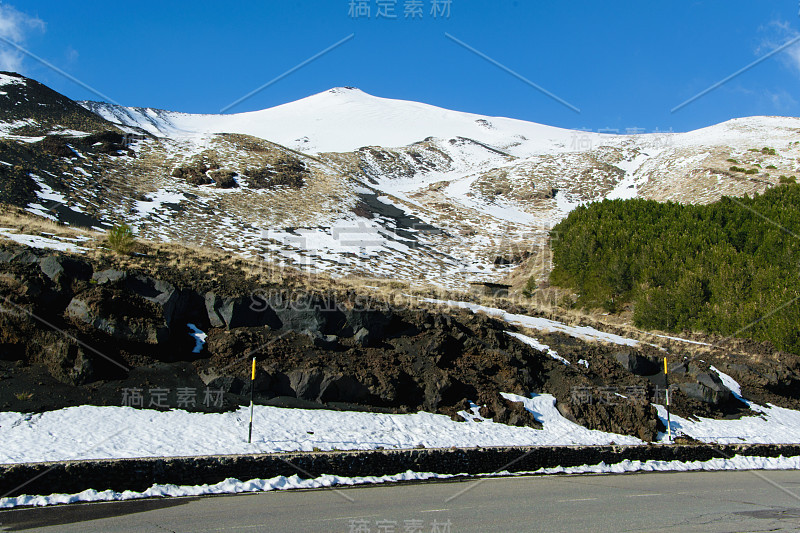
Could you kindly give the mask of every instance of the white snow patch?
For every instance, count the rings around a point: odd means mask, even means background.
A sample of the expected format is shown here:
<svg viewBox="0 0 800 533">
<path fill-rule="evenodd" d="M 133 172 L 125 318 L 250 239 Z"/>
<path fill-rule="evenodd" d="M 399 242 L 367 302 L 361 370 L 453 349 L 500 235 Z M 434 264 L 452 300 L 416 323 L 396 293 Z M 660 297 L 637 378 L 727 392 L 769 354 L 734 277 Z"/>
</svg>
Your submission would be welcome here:
<svg viewBox="0 0 800 533">
<path fill-rule="evenodd" d="M 672 433 L 686 435 L 700 441 L 724 444 L 738 443 L 785 444 L 800 442 L 800 411 L 788 409 L 769 404 L 765 407 L 753 403 L 741 397 L 741 387 L 733 378 L 712 366 L 711 369 L 717 373 L 725 386 L 741 401 L 750 407 L 754 416 L 744 416 L 739 419 L 729 420 L 718 420 L 701 417 L 694 419 L 686 419 L 673 413 L 670 418 Z M 666 425 L 667 412 L 664 406 L 656 405 L 658 415 Z"/>
<path fill-rule="evenodd" d="M 724 386 L 732 392 L 736 398 L 745 403 L 752 408 L 752 403 L 742 397 L 741 390 L 741 385 L 730 376 L 724 373 L 712 365 L 709 369 L 717 373 Z"/>
<path fill-rule="evenodd" d="M 33 235 L 12 233 L 12 231 L 0 230 L 0 236 L 21 244 L 35 248 L 50 249 L 61 251 L 77 253 L 85 253 L 87 249 L 74 244 L 53 238 Z"/>
<path fill-rule="evenodd" d="M 548 346 L 531 337 L 518 333 L 507 331 L 505 333 L 540 351 L 546 352 L 553 359 L 560 361 L 566 365 L 570 365 L 570 362 L 566 359 L 558 355 L 556 351 L 552 349 Z"/>
<path fill-rule="evenodd" d="M 0 135 L 6 138 L 14 138 L 15 136 L 11 135 L 11 132 L 17 129 L 22 128 L 26 126 L 35 126 L 38 124 L 32 119 L 25 119 L 21 120 L 17 120 L 8 122 L 0 122 Z"/>
<path fill-rule="evenodd" d="M 576 200 L 571 199 L 566 193 L 562 191 L 558 191 L 555 196 L 556 207 L 559 212 L 560 218 L 564 218 L 572 211 L 576 208 L 580 206 L 583 202 Z"/>
<path fill-rule="evenodd" d="M 800 457 L 765 457 L 736 455 L 730 458 L 716 458 L 705 461 L 667 461 L 651 460 L 647 461 L 631 460 L 625 460 L 619 463 L 608 465 L 604 462 L 594 465 L 586 465 L 570 467 L 563 467 L 543 468 L 532 472 L 518 473 L 518 475 L 529 474 L 578 474 L 593 473 L 598 474 L 609 473 L 654 472 L 718 471 L 733 470 L 795 470 L 800 469 Z"/>
<path fill-rule="evenodd" d="M 391 414 L 295 409 L 255 406 L 253 444 L 246 443 L 249 407 L 226 413 L 190 413 L 182 410 L 160 411 L 118 407 L 78 406 L 32 415 L 0 412 L 0 464 L 88 459 L 264 453 L 285 451 L 342 450 L 396 449 L 422 446 L 429 448 L 589 444 L 642 444 L 637 438 L 586 429 L 563 418 L 555 406 L 555 398 L 548 394 L 533 395 L 529 398 L 503 393 L 503 397 L 523 404 L 544 425 L 542 429 L 510 426 L 492 422 L 455 422 L 447 416 L 423 412 L 411 414 Z M 197 401 L 202 402 L 203 391 L 199 389 Z M 94 429 L 90 434 L 85 431 L 88 423 Z"/>
<path fill-rule="evenodd" d="M 8 85 L 26 85 L 25 80 L 22 78 L 5 74 L 0 74 L 0 87 Z"/>
<path fill-rule="evenodd" d="M 617 199 L 632 199 L 638 197 L 638 189 L 636 179 L 636 172 L 650 156 L 644 153 L 640 153 L 630 160 L 624 160 L 615 165 L 625 172 L 624 177 L 605 198 L 610 200 Z"/>
<path fill-rule="evenodd" d="M 49 220 L 58 221 L 57 217 L 51 213 L 52 212 L 42 205 L 37 203 L 31 203 L 24 209 L 27 211 L 38 216 L 49 219 Z"/>
<path fill-rule="evenodd" d="M 640 341 L 601 331 L 589 326 L 569 326 L 553 320 L 537 317 L 510 313 L 501 309 L 484 306 L 468 302 L 439 300 L 426 298 L 425 302 L 447 305 L 470 310 L 475 313 L 482 312 L 510 323 L 534 330 L 557 331 L 574 337 L 611 343 L 628 346 L 637 346 Z"/>
<path fill-rule="evenodd" d="M 469 410 L 458 411 L 458 414 L 467 421 L 473 422 L 477 422 L 492 421 L 492 419 L 487 418 L 483 417 L 480 413 L 481 406 L 478 405 L 471 401 L 469 401 Z"/>
<path fill-rule="evenodd" d="M 135 209 L 140 216 L 146 216 L 154 214 L 166 203 L 179 203 L 186 200 L 186 198 L 183 193 L 170 191 L 163 189 L 147 194 L 151 198 L 148 200 L 138 200 L 135 204 Z"/>
<path fill-rule="evenodd" d="M 30 176 L 36 183 L 40 189 L 37 193 L 38 198 L 42 200 L 55 201 L 66 205 L 67 200 L 63 194 L 56 191 L 48 185 L 38 176 L 34 174 L 29 174 Z"/>
<path fill-rule="evenodd" d="M 244 482 L 232 477 L 213 485 L 184 486 L 155 484 L 144 492 L 128 491 L 118 492 L 109 490 L 99 491 L 91 489 L 75 494 L 25 495 L 0 499 L 0 509 L 28 506 L 36 507 L 83 502 L 118 501 L 157 497 L 179 497 L 260 492 L 276 490 L 310 489 L 436 479 L 448 479 L 456 477 L 467 477 L 466 474 L 446 474 L 409 472 L 394 475 L 353 477 L 325 475 L 312 479 L 303 479 L 296 475 L 290 477 L 280 476 L 268 479 L 254 479 Z M 800 457 L 765 457 L 736 455 L 730 458 L 716 458 L 705 461 L 649 461 L 627 460 L 613 464 L 602 463 L 590 465 L 544 468 L 531 472 L 503 472 L 482 474 L 478 477 L 495 477 L 511 475 L 602 474 L 645 472 L 729 471 L 734 470 L 800 470 Z"/>
<path fill-rule="evenodd" d="M 207 337 L 207 334 L 198 328 L 195 324 L 189 323 L 187 325 L 190 331 L 189 334 L 195 341 L 195 346 L 193 349 L 193 353 L 200 353 L 205 345 Z"/>
<path fill-rule="evenodd" d="M 75 170 L 86 177 L 92 177 L 92 174 L 91 174 L 84 169 L 84 168 L 76 166 L 74 169 Z"/>
<path fill-rule="evenodd" d="M 303 479 L 296 475 L 290 477 L 280 476 L 268 479 L 254 479 L 244 482 L 234 478 L 229 478 L 215 485 L 181 486 L 171 484 L 165 485 L 155 484 L 144 492 L 129 491 L 119 492 L 110 490 L 98 491 L 91 489 L 75 494 L 54 494 L 47 496 L 20 496 L 0 499 L 0 509 L 24 506 L 44 506 L 82 502 L 118 501 L 157 497 L 180 497 L 258 492 L 295 489 L 309 489 L 367 484 L 374 484 L 414 480 L 445 479 L 457 476 L 444 474 L 408 472 L 395 475 L 352 477 L 325 475 L 312 479 Z"/>
</svg>

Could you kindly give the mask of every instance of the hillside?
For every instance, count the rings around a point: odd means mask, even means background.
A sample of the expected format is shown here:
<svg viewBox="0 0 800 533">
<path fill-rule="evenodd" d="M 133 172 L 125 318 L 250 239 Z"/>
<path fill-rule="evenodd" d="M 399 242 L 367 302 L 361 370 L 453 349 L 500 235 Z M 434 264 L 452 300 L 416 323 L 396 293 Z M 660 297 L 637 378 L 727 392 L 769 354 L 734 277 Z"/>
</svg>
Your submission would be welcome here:
<svg viewBox="0 0 800 533">
<path fill-rule="evenodd" d="M 271 264 L 299 267 L 332 274 L 398 278 L 462 290 L 473 280 L 502 281 L 522 263 L 545 281 L 549 264 L 547 242 L 549 230 L 579 204 L 610 198 L 642 198 L 704 204 L 726 195 L 758 194 L 777 184 L 780 176 L 796 174 L 800 147 L 794 139 L 800 126 L 798 118 L 747 117 L 687 133 L 616 135 L 570 131 L 517 120 L 450 111 L 423 104 L 379 98 L 351 88 L 339 88 L 266 110 L 232 115 L 191 115 L 168 111 L 83 102 L 81 106 L 96 113 L 81 134 L 125 131 L 142 135 L 119 151 L 115 145 L 98 153 L 97 145 L 6 134 L 0 157 L 25 185 L 10 188 L 29 192 L 3 197 L 7 202 L 62 221 L 98 225 L 128 222 L 141 237 L 190 243 L 266 260 Z M 54 120 L 71 112 L 76 104 L 64 98 Z M 38 87 L 35 81 L 18 78 L 26 86 Z M 768 153 L 749 151 L 765 147 L 775 149 Z M 69 144 L 73 149 L 46 146 Z"/>
<path fill-rule="evenodd" d="M 81 134 L 88 131 L 94 131 L 106 129 L 117 130 L 117 128 L 94 113 L 88 111 L 77 103 L 34 80 L 26 78 L 16 73 L 0 71 L 0 133 L 5 138 L 9 137 L 24 141 L 37 136 L 59 134 Z"/>
<path fill-rule="evenodd" d="M 725 195 L 741 196 L 772 191 L 796 171 L 800 119 L 771 117 L 738 119 L 686 134 L 600 135 L 444 110 L 422 104 L 381 99 L 354 89 L 336 89 L 276 108 L 238 115 L 195 115 L 84 102 L 81 106 L 22 77 L 6 75 L 7 95 L 48 110 L 29 119 L 39 130 L 19 130 L 20 115 L 8 116 L 0 146 L 0 192 L 7 211 L 0 220 L 0 290 L 11 312 L 1 313 L 0 404 L 9 410 L 42 411 L 86 404 L 116 406 L 123 391 L 160 386 L 221 389 L 225 410 L 247 401 L 249 364 L 241 354 L 260 354 L 256 398 L 267 405 L 402 413 L 424 411 L 464 419 L 538 427 L 543 422 L 520 403 L 500 395 L 538 394 L 550 420 L 605 432 L 602 443 L 625 437 L 654 442 L 664 428 L 662 358 L 672 365 L 673 409 L 688 429 L 701 414 L 715 422 L 772 415 L 798 406 L 799 361 L 769 344 L 686 332 L 679 337 L 637 329 L 614 316 L 587 316 L 558 306 L 563 292 L 548 286 L 551 253 L 573 240 L 551 242 L 552 226 L 622 198 L 705 206 Z M 524 297 L 515 286 L 509 298 L 493 298 L 466 292 L 471 280 L 525 280 L 533 273 L 539 287 Z M 123 222 L 133 226 L 139 245 L 128 255 L 110 252 L 104 230 Z M 86 114 L 88 119 L 59 128 L 55 122 Z"/>
<path fill-rule="evenodd" d="M 437 412 L 459 420 L 480 416 L 501 423 L 539 428 L 541 422 L 515 401 L 506 401 L 500 392 L 524 397 L 530 390 L 553 399 L 558 416 L 587 428 L 654 441 L 664 421 L 656 406 L 663 402 L 664 378 L 659 369 L 664 355 L 670 360 L 673 413 L 685 417 L 702 416 L 726 420 L 759 415 L 762 403 L 794 409 L 800 406 L 796 393 L 800 363 L 764 345 L 713 338 L 697 340 L 643 334 L 596 323 L 597 329 L 569 315 L 549 314 L 505 303 L 510 311 L 495 307 L 499 302 L 463 294 L 412 290 L 405 284 L 370 286 L 362 282 L 310 276 L 290 269 L 265 272 L 258 264 L 220 254 L 161 243 L 140 242 L 132 257 L 108 251 L 101 234 L 61 229 L 33 237 L 35 221 L 5 236 L 26 244 L 0 244 L 0 288 L 6 312 L 0 314 L 0 406 L 7 411 L 38 412 L 79 405 L 118 406 L 128 390 L 185 389 L 220 391 L 220 404 L 178 406 L 189 410 L 210 412 L 235 409 L 249 400 L 250 357 L 258 358 L 254 392 L 258 403 L 273 406 L 392 413 Z M 720 379 L 731 375 L 742 385 L 735 393 Z M 154 407 L 175 408 L 174 398 Z"/>
</svg>

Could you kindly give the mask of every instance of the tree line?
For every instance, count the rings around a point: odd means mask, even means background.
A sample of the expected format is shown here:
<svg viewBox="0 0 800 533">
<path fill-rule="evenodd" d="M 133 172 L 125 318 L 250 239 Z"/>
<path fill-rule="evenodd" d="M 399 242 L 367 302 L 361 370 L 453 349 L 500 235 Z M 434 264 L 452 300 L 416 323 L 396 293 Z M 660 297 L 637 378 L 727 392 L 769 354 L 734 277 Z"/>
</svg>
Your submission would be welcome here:
<svg viewBox="0 0 800 533">
<path fill-rule="evenodd" d="M 800 290 L 800 185 L 787 184 L 753 197 L 736 198 L 726 197 L 709 205 L 684 205 L 671 202 L 661 203 L 651 200 L 607 200 L 577 208 L 551 231 L 554 268 L 550 277 L 552 284 L 573 289 L 579 295 L 577 304 L 583 307 L 599 307 L 617 313 L 631 304 L 636 327 L 669 331 L 700 330 L 773 342 L 776 347 L 799 354 Z"/>
</svg>

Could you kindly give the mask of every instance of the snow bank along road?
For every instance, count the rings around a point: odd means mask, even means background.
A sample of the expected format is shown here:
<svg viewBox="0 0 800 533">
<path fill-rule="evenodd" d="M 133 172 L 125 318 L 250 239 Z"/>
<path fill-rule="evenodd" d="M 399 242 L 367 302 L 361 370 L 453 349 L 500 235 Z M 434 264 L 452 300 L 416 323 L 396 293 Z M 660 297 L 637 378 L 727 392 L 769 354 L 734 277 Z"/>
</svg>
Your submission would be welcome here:
<svg viewBox="0 0 800 533">
<path fill-rule="evenodd" d="M 110 533 L 136 530 L 141 532 L 280 531 L 288 532 L 325 531 L 433 531 L 450 533 L 472 531 L 694 531 L 711 532 L 734 531 L 796 531 L 800 521 L 800 473 L 796 472 L 718 472 L 626 475 L 622 476 L 579 476 L 498 478 L 447 483 L 386 485 L 318 491 L 281 491 L 216 498 L 189 498 L 119 502 L 0 511 L 0 530 L 54 532 L 104 531 Z"/>
<path fill-rule="evenodd" d="M 205 495 L 320 488 L 426 480 L 537 474 L 579 474 L 745 470 L 800 470 L 800 445 L 734 445 L 616 446 L 500 447 L 496 448 L 385 450 L 172 458 L 152 458 L 24 464 L 0 466 L 0 509 L 24 506 L 46 506 L 70 503 L 130 500 L 148 498 L 201 496 Z"/>
</svg>

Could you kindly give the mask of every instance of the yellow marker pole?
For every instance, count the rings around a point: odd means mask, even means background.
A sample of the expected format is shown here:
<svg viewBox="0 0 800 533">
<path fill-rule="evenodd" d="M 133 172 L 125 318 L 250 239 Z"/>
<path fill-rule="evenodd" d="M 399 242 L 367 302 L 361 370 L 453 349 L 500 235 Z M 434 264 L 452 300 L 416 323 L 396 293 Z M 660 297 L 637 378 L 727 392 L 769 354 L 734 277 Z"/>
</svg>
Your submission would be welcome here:
<svg viewBox="0 0 800 533">
<path fill-rule="evenodd" d="M 253 395 L 254 397 L 254 384 L 256 373 L 256 359 L 257 358 L 253 357 L 252 365 L 251 382 L 250 414 L 249 429 L 248 443 L 252 443 L 253 414 L 254 406 Z"/>
<path fill-rule="evenodd" d="M 672 441 L 671 432 L 670 407 L 669 388 L 667 359 L 668 358 L 664 357 L 664 365 L 665 385 L 666 389 L 665 393 L 667 416 L 667 429 L 668 439 L 670 443 Z"/>
</svg>

